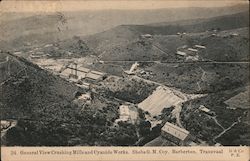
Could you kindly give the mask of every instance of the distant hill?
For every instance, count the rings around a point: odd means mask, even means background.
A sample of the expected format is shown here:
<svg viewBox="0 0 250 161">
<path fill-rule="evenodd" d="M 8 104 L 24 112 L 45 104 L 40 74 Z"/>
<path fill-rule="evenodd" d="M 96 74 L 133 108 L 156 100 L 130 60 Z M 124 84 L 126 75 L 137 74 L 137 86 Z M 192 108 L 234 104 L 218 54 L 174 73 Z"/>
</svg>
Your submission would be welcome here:
<svg viewBox="0 0 250 161">
<path fill-rule="evenodd" d="M 207 30 L 215 30 L 213 29 L 220 30 L 226 30 L 239 28 L 244 27 L 248 27 L 249 25 L 249 13 L 247 12 L 243 12 L 239 13 L 230 15 L 216 17 L 204 19 L 200 19 L 181 21 L 174 22 L 168 23 L 170 22 L 164 23 L 159 23 L 147 25 L 138 25 L 134 26 L 135 29 L 141 33 L 146 33 L 156 35 L 169 35 L 174 34 L 178 32 L 188 32 L 190 33 L 203 32 Z"/>
<path fill-rule="evenodd" d="M 191 20 L 184 22 L 179 21 L 165 24 L 163 23 L 151 25 L 122 25 L 100 33 L 83 38 L 88 46 L 103 60 L 107 60 L 146 61 L 150 60 L 167 61 L 177 61 L 176 54 L 176 49 L 184 45 L 188 45 L 188 47 L 198 44 L 206 45 L 207 48 L 206 52 L 201 52 L 200 55 L 204 60 L 229 61 L 238 61 L 249 60 L 248 48 L 249 44 L 249 39 L 248 35 L 249 31 L 249 17 L 247 12 L 244 12 L 235 14 L 211 18 L 195 21 L 196 20 Z M 151 34 L 153 38 L 145 39 L 140 37 L 144 34 Z M 183 33 L 184 31 L 187 35 L 177 35 L 177 33 Z M 213 36 L 215 30 L 217 30 L 216 36 Z M 238 36 L 231 36 L 237 32 Z M 216 46 L 220 43 L 220 47 Z"/>
<path fill-rule="evenodd" d="M 211 8 L 176 8 L 149 10 L 112 10 L 90 11 L 73 12 L 51 13 L 1 13 L 0 20 L 1 18 L 0 31 L 1 35 L 0 40 L 0 48 L 21 48 L 27 44 L 31 44 L 50 43 L 59 40 L 63 40 L 75 36 L 94 34 L 122 24 L 144 24 L 164 22 L 170 22 L 182 20 L 213 17 L 218 16 L 236 13 L 249 10 L 248 6 L 244 5 L 237 5 L 239 6 Z"/>
</svg>

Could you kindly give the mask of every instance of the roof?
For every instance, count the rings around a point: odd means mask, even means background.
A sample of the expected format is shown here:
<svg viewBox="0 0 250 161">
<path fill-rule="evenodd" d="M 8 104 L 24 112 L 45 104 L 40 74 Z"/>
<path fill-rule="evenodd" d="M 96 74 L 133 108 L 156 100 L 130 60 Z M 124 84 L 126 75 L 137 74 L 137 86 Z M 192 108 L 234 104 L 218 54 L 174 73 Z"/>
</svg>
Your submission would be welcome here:
<svg viewBox="0 0 250 161">
<path fill-rule="evenodd" d="M 197 49 L 189 48 L 188 49 L 189 51 L 198 52 L 198 50 Z"/>
<path fill-rule="evenodd" d="M 197 55 L 195 56 L 187 56 L 186 58 L 187 62 L 189 60 L 194 61 L 198 61 L 199 60 L 199 56 Z"/>
<path fill-rule="evenodd" d="M 159 86 L 154 92 L 143 101 L 142 102 L 138 104 L 138 107 L 145 111 L 147 111 L 153 116 L 157 116 L 161 114 L 161 112 L 164 108 L 168 108 L 172 106 L 174 106 L 179 103 L 181 103 L 185 101 L 185 96 L 177 90 L 175 92 L 174 90 L 167 87 L 165 87 Z"/>
<path fill-rule="evenodd" d="M 84 67 L 80 67 L 76 70 L 79 71 L 87 73 L 91 70 L 89 69 Z"/>
<path fill-rule="evenodd" d="M 187 55 L 186 54 L 186 53 L 181 51 L 177 51 L 176 54 L 183 56 Z"/>
<path fill-rule="evenodd" d="M 179 127 L 175 125 L 168 122 L 162 127 L 162 129 L 161 130 L 168 133 L 169 134 L 181 140 L 185 140 L 188 135 L 189 135 L 189 131 L 188 131 L 185 129 Z"/>
<path fill-rule="evenodd" d="M 206 49 L 206 47 L 201 45 L 195 45 L 196 48 L 199 48 Z"/>
<path fill-rule="evenodd" d="M 75 84 L 80 87 L 89 89 L 90 87 L 90 85 L 84 84 Z"/>
<path fill-rule="evenodd" d="M 200 110 L 206 112 L 206 113 L 210 112 L 210 109 L 207 108 L 203 105 L 202 104 L 199 108 Z"/>
<path fill-rule="evenodd" d="M 142 34 L 141 36 L 149 37 L 153 36 L 150 34 Z"/>
<path fill-rule="evenodd" d="M 62 75 L 68 77 L 69 75 L 70 73 L 71 75 L 71 69 L 67 68 L 61 72 L 60 75 Z"/>
<path fill-rule="evenodd" d="M 131 69 L 130 67 L 129 73 L 135 72 L 134 71 L 139 65 L 136 61 L 133 65 L 132 63 Z"/>
<path fill-rule="evenodd" d="M 119 107 L 120 115 L 129 115 L 129 107 L 126 105 L 122 105 Z"/>
<path fill-rule="evenodd" d="M 77 74 L 80 79 L 85 78 L 87 74 L 87 73 L 79 71 L 78 70 Z"/>
<path fill-rule="evenodd" d="M 100 75 L 104 75 L 104 73 L 97 71 L 92 71 L 90 72 L 96 74 Z"/>
<path fill-rule="evenodd" d="M 101 75 L 95 74 L 91 72 L 86 74 L 86 78 L 88 78 L 96 80 L 101 78 L 103 76 Z"/>
<path fill-rule="evenodd" d="M 89 93 L 85 93 L 87 94 L 83 94 L 77 98 L 80 99 L 84 99 L 82 100 L 91 99 L 91 97 Z"/>
</svg>

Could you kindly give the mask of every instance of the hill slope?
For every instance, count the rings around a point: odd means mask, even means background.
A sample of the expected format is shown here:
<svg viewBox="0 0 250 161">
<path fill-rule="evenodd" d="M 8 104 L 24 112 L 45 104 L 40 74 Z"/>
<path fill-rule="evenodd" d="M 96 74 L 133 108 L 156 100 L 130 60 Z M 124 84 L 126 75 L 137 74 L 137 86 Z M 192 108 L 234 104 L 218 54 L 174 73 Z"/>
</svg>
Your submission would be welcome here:
<svg viewBox="0 0 250 161">
<path fill-rule="evenodd" d="M 7 54 L 8 60 L 5 64 L 2 64 L 1 71 L 3 75 L 1 82 L 1 95 L 0 99 L 1 105 L 1 118 L 6 119 L 14 117 L 15 119 L 21 118 L 40 119 L 45 116 L 40 116 L 38 111 L 47 109 L 47 110 L 51 109 L 55 110 L 56 108 L 59 109 L 69 104 L 74 97 L 74 93 L 78 88 L 75 86 L 56 76 L 54 76 L 50 73 L 41 69 L 37 66 L 30 63 L 23 59 Z"/>
<path fill-rule="evenodd" d="M 130 60 L 137 61 L 150 61 L 154 60 L 163 61 L 176 61 L 176 49 L 184 45 L 188 45 L 188 47 L 192 47 L 197 44 L 206 45 L 207 47 L 206 52 L 200 52 L 201 59 L 219 61 L 244 61 L 249 60 L 248 48 L 249 44 L 249 37 L 247 36 L 249 32 L 248 24 L 249 20 L 248 19 L 249 17 L 247 12 L 244 12 L 228 16 L 217 17 L 199 21 L 189 21 L 188 23 L 176 22 L 170 25 L 166 25 L 158 24 L 157 26 L 147 25 L 125 25 L 119 26 L 101 33 L 100 33 L 83 38 L 88 46 L 103 60 L 116 61 L 126 61 Z M 213 30 L 218 28 L 220 32 L 215 36 L 213 36 L 214 32 L 206 30 Z M 153 38 L 140 38 L 144 34 L 151 34 Z M 187 35 L 175 35 L 179 32 L 187 32 Z M 238 34 L 238 36 L 233 37 L 234 32 Z M 218 45 L 224 46 L 219 48 Z"/>
</svg>

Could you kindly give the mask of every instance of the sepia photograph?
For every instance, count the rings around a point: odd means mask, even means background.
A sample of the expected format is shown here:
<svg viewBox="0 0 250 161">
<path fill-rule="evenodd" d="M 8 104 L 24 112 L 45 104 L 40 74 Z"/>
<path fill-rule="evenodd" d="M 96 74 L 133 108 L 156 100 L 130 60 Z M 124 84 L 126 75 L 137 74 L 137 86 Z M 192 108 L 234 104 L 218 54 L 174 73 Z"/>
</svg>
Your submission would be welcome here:
<svg viewBox="0 0 250 161">
<path fill-rule="evenodd" d="M 250 91 L 249 16 L 249 0 L 220 0 L 214 1 L 180 0 L 176 1 L 162 0 L 77 0 L 73 1 L 65 0 L 29 1 L 15 0 L 1 0 L 0 5 L 0 111 L 1 125 L 1 147 L 139 147 L 203 147 L 250 146 Z"/>
</svg>

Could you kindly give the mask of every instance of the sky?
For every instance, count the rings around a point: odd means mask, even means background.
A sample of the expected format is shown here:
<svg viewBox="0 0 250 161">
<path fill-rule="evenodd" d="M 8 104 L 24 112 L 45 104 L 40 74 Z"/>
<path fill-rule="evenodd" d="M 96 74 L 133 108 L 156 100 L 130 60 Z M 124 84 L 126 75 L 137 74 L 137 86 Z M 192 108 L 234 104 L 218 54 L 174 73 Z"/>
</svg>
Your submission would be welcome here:
<svg viewBox="0 0 250 161">
<path fill-rule="evenodd" d="M 170 0 L 73 0 L 75 1 L 69 0 L 49 0 L 45 1 L 39 0 L 40 1 L 29 0 L 23 1 L 25 0 L 2 0 L 0 3 L 0 11 L 3 12 L 50 12 L 73 11 L 93 10 L 114 9 L 122 10 L 135 9 L 133 10 L 142 9 L 154 9 L 169 8 L 192 7 L 217 7 L 230 6 L 240 4 L 244 4 L 248 5 L 250 3 L 246 0 L 174 0 L 176 1 Z"/>
</svg>

